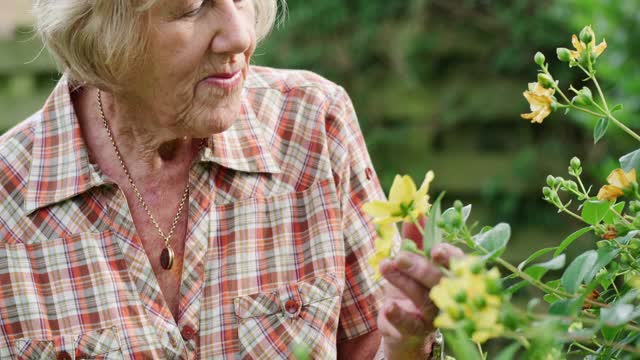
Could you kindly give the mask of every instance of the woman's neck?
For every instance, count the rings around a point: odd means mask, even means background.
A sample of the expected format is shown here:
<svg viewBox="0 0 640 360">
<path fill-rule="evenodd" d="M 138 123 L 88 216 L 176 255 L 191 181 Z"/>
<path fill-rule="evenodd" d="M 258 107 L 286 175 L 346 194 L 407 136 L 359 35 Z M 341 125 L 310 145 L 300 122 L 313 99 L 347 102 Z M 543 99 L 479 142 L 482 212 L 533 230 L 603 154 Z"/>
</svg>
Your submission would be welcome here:
<svg viewBox="0 0 640 360">
<path fill-rule="evenodd" d="M 156 115 L 150 110 L 148 111 L 121 101 L 109 94 L 102 92 L 101 96 L 105 118 L 113 138 L 124 161 L 134 179 L 158 179 L 157 175 L 176 171 L 188 173 L 191 164 L 200 149 L 201 140 L 180 136 L 155 124 Z M 104 125 L 97 99 L 97 90 L 93 88 L 84 88 L 74 93 L 72 97 L 84 139 L 89 149 L 91 161 L 97 163 L 106 173 L 122 173 L 121 165 L 117 158 L 107 130 Z"/>
</svg>

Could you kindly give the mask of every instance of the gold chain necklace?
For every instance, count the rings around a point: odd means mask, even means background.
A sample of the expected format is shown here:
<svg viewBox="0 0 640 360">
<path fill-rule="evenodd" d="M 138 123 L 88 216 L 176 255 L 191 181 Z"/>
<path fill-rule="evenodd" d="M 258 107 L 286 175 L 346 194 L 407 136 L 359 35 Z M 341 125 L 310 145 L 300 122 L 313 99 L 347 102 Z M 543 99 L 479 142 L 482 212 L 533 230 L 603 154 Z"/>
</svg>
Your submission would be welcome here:
<svg viewBox="0 0 640 360">
<path fill-rule="evenodd" d="M 101 119 L 106 130 L 107 134 L 122 168 L 140 204 L 146 212 L 149 218 L 157 230 L 159 234 L 164 241 L 165 247 L 162 251 L 160 257 L 160 263 L 163 269 L 168 270 L 172 268 L 174 260 L 174 252 L 171 246 L 170 240 L 174 232 L 182 212 L 189 193 L 189 181 L 183 192 L 176 215 L 173 220 L 169 233 L 165 235 L 143 198 L 141 193 L 133 180 L 129 171 L 124 162 L 107 122 L 103 107 L 101 92 L 102 91 L 98 90 L 97 97 Z"/>
</svg>

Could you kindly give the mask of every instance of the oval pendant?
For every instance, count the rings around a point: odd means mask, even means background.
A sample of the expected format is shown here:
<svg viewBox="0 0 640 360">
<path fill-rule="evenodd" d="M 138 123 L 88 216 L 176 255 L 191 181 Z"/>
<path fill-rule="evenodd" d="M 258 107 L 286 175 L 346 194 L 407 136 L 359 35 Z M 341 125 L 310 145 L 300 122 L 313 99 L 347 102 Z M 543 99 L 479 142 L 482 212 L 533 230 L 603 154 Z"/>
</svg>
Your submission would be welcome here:
<svg viewBox="0 0 640 360">
<path fill-rule="evenodd" d="M 172 267 L 174 259 L 174 253 L 172 249 L 168 247 L 165 247 L 162 251 L 160 257 L 160 263 L 163 269 L 168 270 L 170 270 Z"/>
</svg>

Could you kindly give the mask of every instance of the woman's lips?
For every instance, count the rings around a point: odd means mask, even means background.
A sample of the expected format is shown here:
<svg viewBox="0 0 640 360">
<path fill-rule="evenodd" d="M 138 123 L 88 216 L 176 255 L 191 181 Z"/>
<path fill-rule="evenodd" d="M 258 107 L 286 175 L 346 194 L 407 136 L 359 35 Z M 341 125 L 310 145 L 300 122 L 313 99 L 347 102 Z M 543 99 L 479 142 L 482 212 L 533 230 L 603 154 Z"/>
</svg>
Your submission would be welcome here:
<svg viewBox="0 0 640 360">
<path fill-rule="evenodd" d="M 242 78 L 242 71 L 237 71 L 233 73 L 218 74 L 210 76 L 204 79 L 203 82 L 210 86 L 214 86 L 223 89 L 227 90 L 232 89 L 240 85 Z"/>
</svg>

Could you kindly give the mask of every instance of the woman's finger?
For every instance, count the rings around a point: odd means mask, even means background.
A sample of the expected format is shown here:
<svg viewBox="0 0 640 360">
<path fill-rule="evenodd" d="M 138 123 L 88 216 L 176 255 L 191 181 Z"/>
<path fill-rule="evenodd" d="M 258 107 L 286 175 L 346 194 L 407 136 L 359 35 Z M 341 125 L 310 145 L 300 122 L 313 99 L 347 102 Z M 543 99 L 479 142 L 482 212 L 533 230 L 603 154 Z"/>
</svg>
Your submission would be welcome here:
<svg viewBox="0 0 640 360">
<path fill-rule="evenodd" d="M 400 251 L 393 261 L 393 263 L 398 270 L 424 287 L 431 288 L 439 282 L 442 276 L 442 274 L 437 265 L 436 265 L 424 256 L 404 251 Z"/>
<path fill-rule="evenodd" d="M 435 245 L 434 245 L 430 252 L 432 260 L 437 264 L 448 269 L 451 258 L 461 257 L 464 256 L 464 252 L 459 248 L 447 243 L 440 243 Z"/>
<path fill-rule="evenodd" d="M 405 338 L 410 337 L 414 337 L 422 339 L 427 335 L 428 326 L 422 314 L 405 310 L 395 302 L 391 302 L 383 311 L 390 324 Z"/>
<path fill-rule="evenodd" d="M 432 306 L 428 296 L 430 290 L 425 286 L 412 277 L 389 262 L 390 263 L 383 263 L 381 267 L 381 272 L 382 274 L 388 282 L 387 286 L 390 285 L 396 289 L 394 289 L 400 296 L 408 299 L 415 305 L 416 309 L 419 309 L 423 312 L 427 312 Z"/>
</svg>

